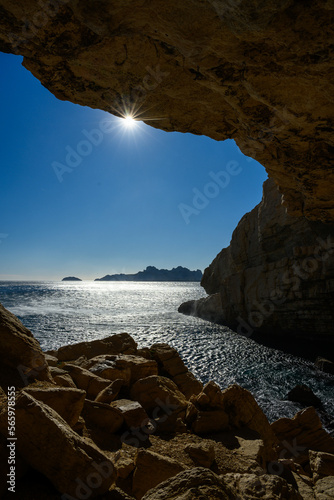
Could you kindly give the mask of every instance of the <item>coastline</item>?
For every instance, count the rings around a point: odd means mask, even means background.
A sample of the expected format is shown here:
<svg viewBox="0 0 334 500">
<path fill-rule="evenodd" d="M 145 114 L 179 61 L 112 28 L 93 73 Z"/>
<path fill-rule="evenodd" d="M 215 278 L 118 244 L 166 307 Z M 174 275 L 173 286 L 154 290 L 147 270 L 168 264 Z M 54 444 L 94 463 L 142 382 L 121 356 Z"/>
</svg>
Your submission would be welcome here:
<svg viewBox="0 0 334 500">
<path fill-rule="evenodd" d="M 203 385 L 187 368 L 176 350 L 162 343 L 138 349 L 136 342 L 125 333 L 98 340 L 69 345 L 48 353 L 43 353 L 37 341 L 15 316 L 0 306 L 0 328 L 3 341 L 2 351 L 0 432 L 4 441 L 7 437 L 11 395 L 7 387 L 15 387 L 16 449 L 19 474 L 15 478 L 15 492 L 22 492 L 22 484 L 32 492 L 37 488 L 48 498 L 79 497 L 78 485 L 85 485 L 88 498 L 103 498 L 108 491 L 111 498 L 134 498 L 139 499 L 170 498 L 181 490 L 186 494 L 205 485 L 215 493 L 228 494 L 228 498 L 244 498 L 249 488 L 261 488 L 271 499 L 280 490 L 283 499 L 308 499 L 304 492 L 311 494 L 331 483 L 331 476 L 319 469 L 319 459 L 328 464 L 334 457 L 334 440 L 323 428 L 315 408 L 307 407 L 291 419 L 284 418 L 270 424 L 250 392 L 235 384 L 223 390 L 213 381 Z M 28 463 L 36 471 L 27 476 Z M 87 480 L 98 473 L 99 480 L 95 482 Z M 2 492 L 7 486 L 1 482 Z"/>
</svg>

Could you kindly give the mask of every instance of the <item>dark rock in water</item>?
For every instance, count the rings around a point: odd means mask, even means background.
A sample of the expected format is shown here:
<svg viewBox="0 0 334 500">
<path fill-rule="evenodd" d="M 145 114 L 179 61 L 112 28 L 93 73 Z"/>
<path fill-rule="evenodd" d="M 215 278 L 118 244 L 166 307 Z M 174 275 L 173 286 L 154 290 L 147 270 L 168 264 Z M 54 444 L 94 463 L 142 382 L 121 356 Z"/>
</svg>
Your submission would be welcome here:
<svg viewBox="0 0 334 500">
<path fill-rule="evenodd" d="M 309 387 L 303 384 L 296 385 L 287 395 L 286 398 L 290 401 L 297 402 L 301 404 L 306 407 L 313 406 L 317 408 L 322 407 L 322 402 L 313 392 Z"/>
<path fill-rule="evenodd" d="M 66 277 L 61 280 L 63 281 L 82 281 L 82 280 L 76 277 Z"/>
<path fill-rule="evenodd" d="M 316 359 L 315 366 L 318 368 L 322 371 L 327 373 L 334 374 L 334 362 L 331 361 L 327 359 L 320 357 L 319 357 Z"/>
<path fill-rule="evenodd" d="M 179 266 L 170 270 L 164 269 L 158 269 L 153 266 L 148 266 L 146 269 L 135 274 L 123 274 L 107 275 L 102 278 L 98 278 L 94 281 L 142 281 L 181 282 L 199 282 L 202 278 L 202 273 L 200 270 L 192 271 L 186 268 Z"/>
<path fill-rule="evenodd" d="M 191 300 L 183 303 L 179 306 L 178 311 L 183 314 L 193 316 L 199 317 L 208 321 L 214 322 L 220 324 L 227 324 L 224 320 L 220 294 L 219 293 L 197 300 Z"/>
</svg>

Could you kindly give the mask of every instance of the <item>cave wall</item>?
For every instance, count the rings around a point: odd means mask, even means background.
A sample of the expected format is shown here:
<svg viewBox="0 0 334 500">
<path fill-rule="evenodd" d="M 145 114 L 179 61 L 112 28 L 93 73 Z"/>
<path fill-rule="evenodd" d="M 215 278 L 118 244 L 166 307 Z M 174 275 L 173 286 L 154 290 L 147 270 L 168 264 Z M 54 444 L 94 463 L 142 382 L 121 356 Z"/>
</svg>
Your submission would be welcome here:
<svg viewBox="0 0 334 500">
<path fill-rule="evenodd" d="M 302 338 L 303 342 L 316 339 L 320 342 L 334 341 L 334 224 L 310 221 L 303 217 L 296 218 L 289 215 L 280 203 L 280 195 L 273 180 L 269 179 L 263 184 L 263 200 L 250 212 L 244 215 L 233 233 L 230 245 L 220 252 L 204 273 L 201 284 L 212 298 L 192 303 L 192 310 L 185 308 L 184 312 L 229 325 L 239 333 L 250 337 L 255 332 L 261 332 L 272 335 L 282 333 Z"/>
<path fill-rule="evenodd" d="M 334 70 L 332 63 L 334 3 L 330 0 L 171 0 L 167 2 L 160 0 L 98 0 L 0 0 L 0 51 L 24 55 L 24 64 L 57 98 L 100 109 L 119 115 L 129 112 L 153 126 L 164 130 L 204 134 L 217 140 L 233 138 L 243 152 L 261 162 L 278 185 L 290 215 L 305 216 L 311 220 L 334 221 L 333 191 L 334 177 L 331 156 L 333 152 Z"/>
</svg>

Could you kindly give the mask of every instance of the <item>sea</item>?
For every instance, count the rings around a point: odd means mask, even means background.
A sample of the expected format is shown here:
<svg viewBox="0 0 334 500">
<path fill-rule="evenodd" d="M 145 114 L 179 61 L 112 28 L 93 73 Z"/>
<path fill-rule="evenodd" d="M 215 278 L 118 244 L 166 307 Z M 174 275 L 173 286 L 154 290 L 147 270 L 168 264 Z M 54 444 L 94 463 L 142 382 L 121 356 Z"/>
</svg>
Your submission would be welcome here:
<svg viewBox="0 0 334 500">
<path fill-rule="evenodd" d="M 128 332 L 142 348 L 156 343 L 167 343 L 177 349 L 188 368 L 204 383 L 213 380 L 223 389 L 234 383 L 238 384 L 251 391 L 270 421 L 283 417 L 291 417 L 302 408 L 299 404 L 286 400 L 287 393 L 298 384 L 307 384 L 322 401 L 326 423 L 334 420 L 334 376 L 320 372 L 312 362 L 256 343 L 253 339 L 239 335 L 227 327 L 216 325 L 198 318 L 182 315 L 176 310 L 182 302 L 207 296 L 200 283 L 178 282 L 96 282 L 92 281 L 72 282 L 8 282 L 0 282 L 0 302 L 13 313 L 29 328 L 40 343 L 43 350 L 52 350 L 67 344 L 103 338 L 117 333 Z"/>
</svg>

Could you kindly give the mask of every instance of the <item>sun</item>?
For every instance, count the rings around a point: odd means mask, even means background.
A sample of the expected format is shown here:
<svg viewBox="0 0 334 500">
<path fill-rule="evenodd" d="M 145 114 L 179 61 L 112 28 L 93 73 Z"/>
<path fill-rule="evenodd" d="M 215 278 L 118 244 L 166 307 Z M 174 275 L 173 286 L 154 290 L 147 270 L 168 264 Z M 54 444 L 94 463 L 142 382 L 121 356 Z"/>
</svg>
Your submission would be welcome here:
<svg viewBox="0 0 334 500">
<path fill-rule="evenodd" d="M 130 115 L 126 115 L 123 119 L 123 126 L 127 129 L 132 129 L 138 125 L 138 121 Z"/>
</svg>

